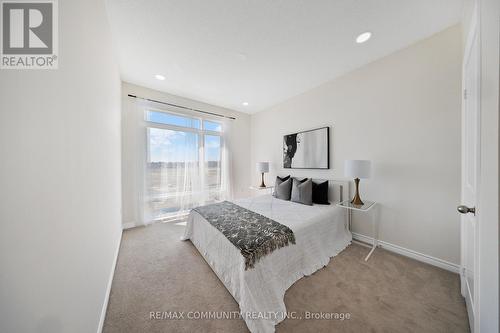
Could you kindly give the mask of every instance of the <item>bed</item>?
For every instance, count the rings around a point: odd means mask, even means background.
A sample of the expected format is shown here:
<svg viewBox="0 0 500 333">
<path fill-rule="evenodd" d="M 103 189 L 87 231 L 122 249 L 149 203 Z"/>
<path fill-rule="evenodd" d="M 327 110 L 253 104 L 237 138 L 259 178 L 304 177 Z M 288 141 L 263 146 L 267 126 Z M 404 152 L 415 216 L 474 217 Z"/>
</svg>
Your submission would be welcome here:
<svg viewBox="0 0 500 333">
<path fill-rule="evenodd" d="M 349 229 L 345 210 L 333 204 L 308 206 L 278 199 L 269 194 L 251 198 L 232 200 L 234 204 L 265 216 L 290 228 L 295 236 L 295 243 L 275 250 L 258 261 L 252 269 L 246 269 L 242 254 L 224 235 L 197 212 L 193 211 L 189 214 L 184 235 L 181 240 L 190 240 L 195 246 L 239 305 L 242 318 L 251 332 L 274 332 L 277 324 L 286 318 L 286 308 L 284 302 L 285 291 L 295 282 L 304 276 L 310 275 L 328 264 L 331 257 L 336 256 L 351 243 L 352 237 Z M 330 201 L 337 202 L 348 195 L 348 183 L 330 181 L 329 190 Z"/>
</svg>

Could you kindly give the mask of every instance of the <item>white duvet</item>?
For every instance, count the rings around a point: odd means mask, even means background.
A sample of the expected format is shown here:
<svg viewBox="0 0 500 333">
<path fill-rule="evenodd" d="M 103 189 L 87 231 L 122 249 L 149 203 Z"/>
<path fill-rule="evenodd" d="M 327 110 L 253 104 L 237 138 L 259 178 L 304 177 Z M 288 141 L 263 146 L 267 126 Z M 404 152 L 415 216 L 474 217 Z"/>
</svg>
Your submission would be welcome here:
<svg viewBox="0 0 500 333">
<path fill-rule="evenodd" d="M 189 215 L 183 240 L 190 239 L 238 303 L 241 314 L 251 332 L 274 332 L 277 324 L 284 319 L 286 312 L 284 301 L 285 292 L 291 285 L 302 277 L 313 273 L 329 263 L 330 258 L 338 254 L 350 244 L 352 237 L 347 228 L 345 210 L 334 205 L 318 205 L 308 206 L 274 198 L 270 194 L 253 198 L 234 200 L 235 204 L 256 212 L 287 226 L 294 232 L 296 243 L 276 250 L 258 261 L 252 269 L 245 270 L 244 260 L 238 249 L 219 231 L 194 210 Z"/>
</svg>

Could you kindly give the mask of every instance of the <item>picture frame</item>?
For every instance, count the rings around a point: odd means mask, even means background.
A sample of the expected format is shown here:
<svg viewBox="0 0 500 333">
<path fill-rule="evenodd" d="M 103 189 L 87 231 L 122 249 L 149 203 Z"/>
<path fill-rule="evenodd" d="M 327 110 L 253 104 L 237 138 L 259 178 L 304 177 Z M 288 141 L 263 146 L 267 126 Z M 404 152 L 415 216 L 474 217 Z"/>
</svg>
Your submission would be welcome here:
<svg viewBox="0 0 500 333">
<path fill-rule="evenodd" d="M 313 129 L 284 135 L 283 138 L 283 168 L 288 169 L 330 169 L 330 127 L 328 126 Z"/>
</svg>

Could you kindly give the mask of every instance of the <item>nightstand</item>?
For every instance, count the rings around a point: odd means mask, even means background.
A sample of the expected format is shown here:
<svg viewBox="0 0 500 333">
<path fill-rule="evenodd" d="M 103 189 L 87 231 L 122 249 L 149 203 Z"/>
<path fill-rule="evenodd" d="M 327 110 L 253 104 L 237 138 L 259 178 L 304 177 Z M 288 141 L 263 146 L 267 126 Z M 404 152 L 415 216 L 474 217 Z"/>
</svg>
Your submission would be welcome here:
<svg viewBox="0 0 500 333">
<path fill-rule="evenodd" d="M 364 205 L 356 205 L 351 203 L 350 200 L 348 200 L 338 203 L 337 202 L 337 206 L 347 209 L 351 211 L 357 211 L 367 213 L 369 213 L 372 208 L 376 206 L 376 202 L 370 201 L 364 201 Z M 365 259 L 366 262 L 370 257 L 378 245 L 378 223 L 375 212 L 372 212 L 373 238 L 373 242 L 372 247 Z M 350 225 L 349 228 L 350 230 Z"/>
<path fill-rule="evenodd" d="M 249 189 L 262 191 L 263 190 L 270 190 L 270 194 L 272 194 L 274 186 L 268 186 L 264 187 L 256 186 L 250 186 Z"/>
</svg>

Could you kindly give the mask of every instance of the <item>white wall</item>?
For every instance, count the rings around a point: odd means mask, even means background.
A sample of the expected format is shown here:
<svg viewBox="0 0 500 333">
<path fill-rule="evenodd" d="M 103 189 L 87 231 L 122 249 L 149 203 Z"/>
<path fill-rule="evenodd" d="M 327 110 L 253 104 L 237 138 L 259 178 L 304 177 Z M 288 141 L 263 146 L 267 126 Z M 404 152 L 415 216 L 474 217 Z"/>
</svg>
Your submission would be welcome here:
<svg viewBox="0 0 500 333">
<path fill-rule="evenodd" d="M 144 134 L 137 129 L 137 123 L 133 118 L 138 116 L 133 112 L 137 109 L 133 107 L 135 99 L 128 97 L 128 94 L 175 104 L 234 117 L 237 119 L 231 121 L 231 129 L 229 138 L 233 188 L 233 194 L 235 198 L 248 196 L 249 192 L 248 188 L 250 183 L 248 176 L 250 172 L 250 115 L 216 106 L 154 90 L 140 86 L 124 82 L 122 86 L 122 103 L 123 107 L 122 120 L 123 133 L 122 138 L 123 142 L 122 147 L 122 173 L 123 195 L 122 201 L 123 207 L 123 222 L 125 229 L 139 224 L 142 219 L 142 212 L 138 204 L 141 200 L 142 186 L 139 169 L 141 161 L 138 151 L 137 145 L 142 144 L 140 140 Z M 188 112 L 181 109 L 172 109 L 178 112 Z"/>
<path fill-rule="evenodd" d="M 121 233 L 120 120 L 120 77 L 112 53 L 110 36 L 103 0 L 88 0 L 84 1 L 59 1 L 59 70 L 0 70 L 0 332 L 97 332 L 107 287 Z"/>
<path fill-rule="evenodd" d="M 252 116 L 252 164 L 257 161 L 272 161 L 272 169 L 268 179 L 274 179 L 275 174 L 324 178 L 343 178 L 343 164 L 346 159 L 372 159 L 374 171 L 372 179 L 360 181 L 362 198 L 374 200 L 380 202 L 380 239 L 428 255 L 453 263 L 459 264 L 459 244 L 460 220 L 456 210 L 460 197 L 460 123 L 461 101 L 461 65 L 462 49 L 461 28 L 457 25 L 420 42 L 284 102 L 272 108 Z M 319 170 L 282 170 L 282 135 L 315 127 L 332 126 L 331 145 L 331 169 L 327 171 Z M 365 215 L 355 214 L 353 228 L 355 232 L 371 236 L 371 228 Z M 252 178 L 257 181 L 258 175 L 251 171 Z"/>
</svg>

